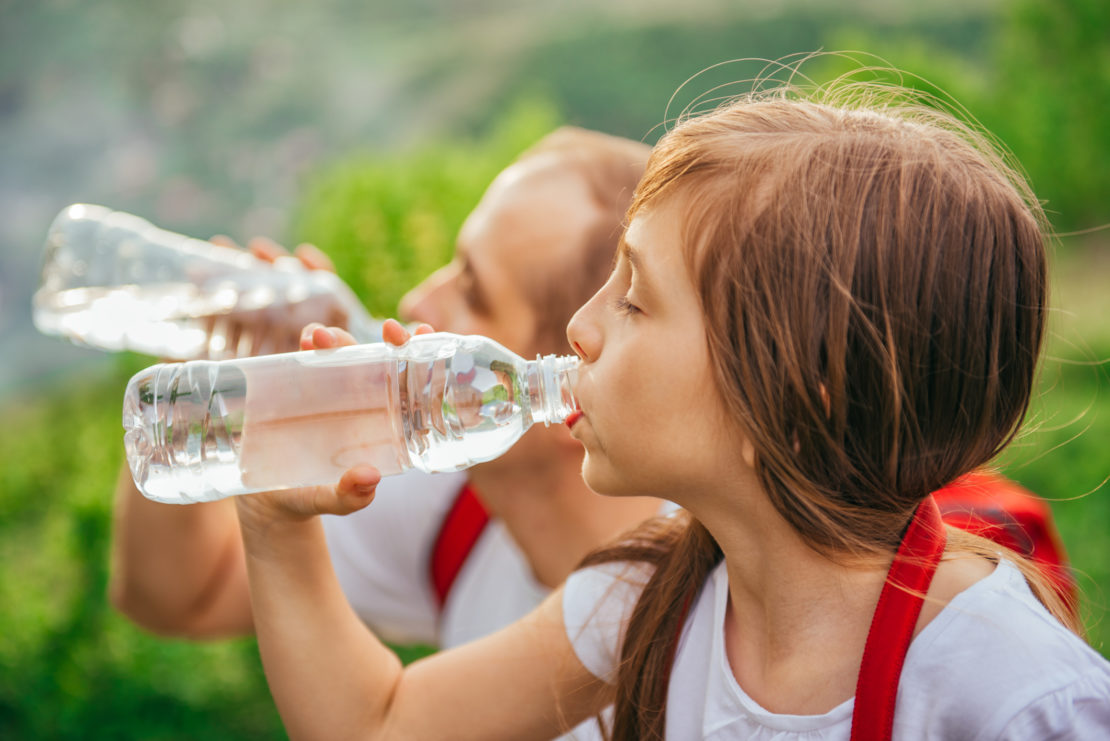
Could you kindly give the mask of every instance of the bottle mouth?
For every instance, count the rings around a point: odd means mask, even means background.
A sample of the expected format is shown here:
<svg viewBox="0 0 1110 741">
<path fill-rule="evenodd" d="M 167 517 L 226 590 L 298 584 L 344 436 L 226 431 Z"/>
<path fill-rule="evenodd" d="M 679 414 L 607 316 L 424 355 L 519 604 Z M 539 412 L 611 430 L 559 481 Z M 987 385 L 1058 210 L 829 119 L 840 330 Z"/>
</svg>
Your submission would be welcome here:
<svg viewBox="0 0 1110 741">
<path fill-rule="evenodd" d="M 536 358 L 542 370 L 543 397 L 543 420 L 545 425 L 561 424 L 578 409 L 578 404 L 573 392 L 577 383 L 580 360 L 575 356 L 565 356 L 550 355 Z"/>
</svg>

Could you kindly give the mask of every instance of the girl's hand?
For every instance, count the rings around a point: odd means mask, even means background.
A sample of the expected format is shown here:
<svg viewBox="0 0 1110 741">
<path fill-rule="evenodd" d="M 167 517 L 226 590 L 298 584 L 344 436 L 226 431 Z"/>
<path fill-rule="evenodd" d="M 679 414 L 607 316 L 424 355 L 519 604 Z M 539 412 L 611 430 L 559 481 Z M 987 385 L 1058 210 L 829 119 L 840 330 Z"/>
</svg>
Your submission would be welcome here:
<svg viewBox="0 0 1110 741">
<path fill-rule="evenodd" d="M 270 521 L 274 519 L 303 520 L 321 514 L 345 515 L 361 509 L 371 502 L 381 475 L 377 469 L 369 465 L 360 465 L 347 470 L 336 486 L 315 486 L 237 497 L 240 515 L 244 523 Z M 341 327 L 326 327 L 318 323 L 311 323 L 303 328 L 300 339 L 301 350 L 328 349 L 356 344 L 355 339 Z M 403 345 L 414 334 L 426 334 L 434 331 L 430 325 L 421 324 L 411 333 L 395 319 L 387 319 L 383 326 L 383 337 L 386 342 L 398 346 Z"/>
<path fill-rule="evenodd" d="M 354 337 L 344 329 L 335 326 L 327 327 L 322 324 L 315 322 L 305 326 L 302 331 L 300 341 L 300 350 L 328 349 L 356 344 Z M 396 346 L 403 345 L 411 336 L 431 333 L 435 331 L 430 325 L 421 323 L 411 332 L 395 319 L 387 319 L 383 324 L 382 329 L 383 341 Z"/>
</svg>

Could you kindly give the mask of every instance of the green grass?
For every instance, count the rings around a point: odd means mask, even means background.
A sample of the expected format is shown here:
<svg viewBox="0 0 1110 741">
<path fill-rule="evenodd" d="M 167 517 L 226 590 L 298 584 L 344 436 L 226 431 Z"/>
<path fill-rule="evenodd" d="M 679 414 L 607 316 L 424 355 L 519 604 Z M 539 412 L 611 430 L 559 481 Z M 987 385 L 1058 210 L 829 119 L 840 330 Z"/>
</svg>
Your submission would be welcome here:
<svg viewBox="0 0 1110 741">
<path fill-rule="evenodd" d="M 265 685 L 253 640 L 204 645 L 158 639 L 137 629 L 111 610 L 106 598 L 112 493 L 122 455 L 119 396 L 127 377 L 147 360 L 123 356 L 115 369 L 97 377 L 70 381 L 36 400 L 5 403 L 0 431 L 0 605 L 0 739 L 75 738 L 217 739 L 278 738 L 284 734 Z"/>
</svg>

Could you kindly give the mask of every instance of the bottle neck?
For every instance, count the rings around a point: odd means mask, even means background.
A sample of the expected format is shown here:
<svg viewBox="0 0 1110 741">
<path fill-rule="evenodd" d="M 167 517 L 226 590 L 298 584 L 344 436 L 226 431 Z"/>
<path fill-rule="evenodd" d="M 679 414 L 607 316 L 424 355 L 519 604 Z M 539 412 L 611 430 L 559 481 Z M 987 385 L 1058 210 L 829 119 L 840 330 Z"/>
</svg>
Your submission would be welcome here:
<svg viewBox="0 0 1110 741">
<path fill-rule="evenodd" d="M 546 426 L 562 423 L 578 406 L 572 391 L 576 383 L 579 360 L 576 356 L 546 355 L 525 363 L 525 376 L 529 397 L 529 405 L 533 423 L 542 421 Z"/>
</svg>

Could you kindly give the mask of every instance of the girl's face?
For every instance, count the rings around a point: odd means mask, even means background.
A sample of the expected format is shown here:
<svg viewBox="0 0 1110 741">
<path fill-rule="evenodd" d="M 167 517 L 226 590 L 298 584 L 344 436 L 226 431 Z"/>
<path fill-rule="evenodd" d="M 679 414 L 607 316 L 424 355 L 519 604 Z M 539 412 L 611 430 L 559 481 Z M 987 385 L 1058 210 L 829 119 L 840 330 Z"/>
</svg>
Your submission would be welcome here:
<svg viewBox="0 0 1110 741">
<path fill-rule="evenodd" d="M 591 489 L 605 494 L 653 494 L 680 501 L 682 490 L 717 480 L 724 471 L 739 464 L 741 445 L 737 427 L 726 419 L 711 369 L 702 311 L 681 248 L 681 198 L 671 198 L 638 213 L 627 229 L 614 270 L 601 290 L 575 314 L 568 327 L 568 337 L 583 361 L 575 394 L 583 414 L 572 423 L 571 432 L 587 450 L 582 473 Z"/>
</svg>

